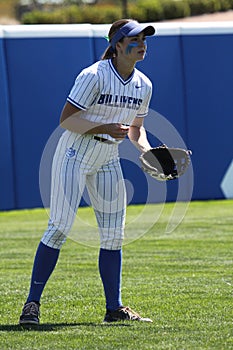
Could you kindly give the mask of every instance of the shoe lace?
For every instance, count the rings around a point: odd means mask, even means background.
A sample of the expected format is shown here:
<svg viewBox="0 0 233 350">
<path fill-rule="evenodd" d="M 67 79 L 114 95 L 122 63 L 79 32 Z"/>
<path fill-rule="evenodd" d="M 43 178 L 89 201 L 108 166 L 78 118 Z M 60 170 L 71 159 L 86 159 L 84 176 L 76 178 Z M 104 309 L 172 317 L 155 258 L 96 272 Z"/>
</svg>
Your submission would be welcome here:
<svg viewBox="0 0 233 350">
<path fill-rule="evenodd" d="M 31 303 L 27 303 L 24 307 L 24 311 L 23 309 L 24 314 L 33 315 L 34 315 L 38 316 L 39 312 L 39 305 L 34 302 L 29 302 Z"/>
</svg>

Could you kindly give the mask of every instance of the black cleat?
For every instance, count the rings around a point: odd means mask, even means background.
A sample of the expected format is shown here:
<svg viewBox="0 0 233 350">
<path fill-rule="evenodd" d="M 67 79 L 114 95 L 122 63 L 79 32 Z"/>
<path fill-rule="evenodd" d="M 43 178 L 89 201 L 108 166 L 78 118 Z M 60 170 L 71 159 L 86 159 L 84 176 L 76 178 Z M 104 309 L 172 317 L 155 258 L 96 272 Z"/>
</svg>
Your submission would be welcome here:
<svg viewBox="0 0 233 350">
<path fill-rule="evenodd" d="M 19 324 L 22 325 L 38 325 L 39 323 L 39 318 L 40 312 L 39 310 L 40 304 L 32 301 L 25 304 L 23 308 L 22 313 L 19 320 Z"/>
</svg>

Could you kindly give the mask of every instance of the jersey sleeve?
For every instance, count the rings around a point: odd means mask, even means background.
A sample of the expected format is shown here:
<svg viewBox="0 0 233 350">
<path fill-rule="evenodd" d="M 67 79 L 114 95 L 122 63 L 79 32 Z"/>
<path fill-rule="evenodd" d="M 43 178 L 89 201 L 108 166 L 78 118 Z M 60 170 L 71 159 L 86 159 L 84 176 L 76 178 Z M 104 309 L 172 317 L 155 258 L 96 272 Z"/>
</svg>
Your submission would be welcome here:
<svg viewBox="0 0 233 350">
<path fill-rule="evenodd" d="M 149 106 L 152 94 L 152 86 L 148 86 L 150 87 L 148 88 L 146 96 L 145 96 L 141 105 L 138 111 L 137 112 L 137 117 L 144 117 L 148 114 L 149 108 Z"/>
<path fill-rule="evenodd" d="M 77 77 L 73 86 L 67 98 L 67 102 L 68 101 L 75 106 L 83 110 L 87 110 L 90 106 L 94 104 L 99 94 L 99 92 L 98 75 L 93 72 L 87 71 L 88 70 L 83 70 Z"/>
</svg>

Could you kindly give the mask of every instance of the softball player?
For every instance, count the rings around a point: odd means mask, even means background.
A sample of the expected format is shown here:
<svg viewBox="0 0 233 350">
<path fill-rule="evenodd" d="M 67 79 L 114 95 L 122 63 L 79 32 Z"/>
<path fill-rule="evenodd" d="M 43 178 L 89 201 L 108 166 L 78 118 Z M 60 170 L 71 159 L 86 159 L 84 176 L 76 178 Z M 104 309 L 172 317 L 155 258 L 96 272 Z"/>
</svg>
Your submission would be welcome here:
<svg viewBox="0 0 233 350">
<path fill-rule="evenodd" d="M 132 320 L 152 322 L 149 318 L 144 318 L 129 308 L 123 306 L 121 299 L 121 282 L 122 244 L 124 233 L 126 206 L 126 193 L 118 153 L 118 146 L 127 135 L 133 144 L 142 152 L 151 148 L 148 142 L 143 124 L 144 118 L 147 114 L 152 91 L 152 85 L 149 79 L 134 67 L 136 62 L 144 59 L 146 52 L 146 37 L 155 34 L 154 26 L 142 25 L 136 21 L 123 19 L 113 23 L 109 32 L 109 46 L 106 50 L 101 60 L 83 70 L 77 77 L 61 114 L 60 123 L 65 130 L 60 139 L 55 153 L 52 168 L 52 178 L 50 212 L 50 219 L 47 228 L 37 249 L 32 272 L 30 291 L 19 320 L 20 324 L 38 324 L 40 300 L 44 288 L 57 262 L 60 250 L 66 239 L 74 221 L 85 186 L 86 185 L 98 224 L 100 236 L 99 269 L 106 299 L 106 312 L 104 322 L 110 322 L 121 320 Z"/>
</svg>

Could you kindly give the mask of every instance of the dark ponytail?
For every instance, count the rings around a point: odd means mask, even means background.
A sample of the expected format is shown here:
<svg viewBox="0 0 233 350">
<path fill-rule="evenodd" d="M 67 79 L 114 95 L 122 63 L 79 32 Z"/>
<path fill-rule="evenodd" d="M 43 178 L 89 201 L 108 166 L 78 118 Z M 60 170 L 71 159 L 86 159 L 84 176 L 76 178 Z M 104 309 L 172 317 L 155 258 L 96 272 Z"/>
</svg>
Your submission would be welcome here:
<svg viewBox="0 0 233 350">
<path fill-rule="evenodd" d="M 101 60 L 104 60 L 113 58 L 116 54 L 115 50 L 113 49 L 111 45 L 110 44 L 104 52 L 102 56 L 101 55 Z"/>
</svg>

